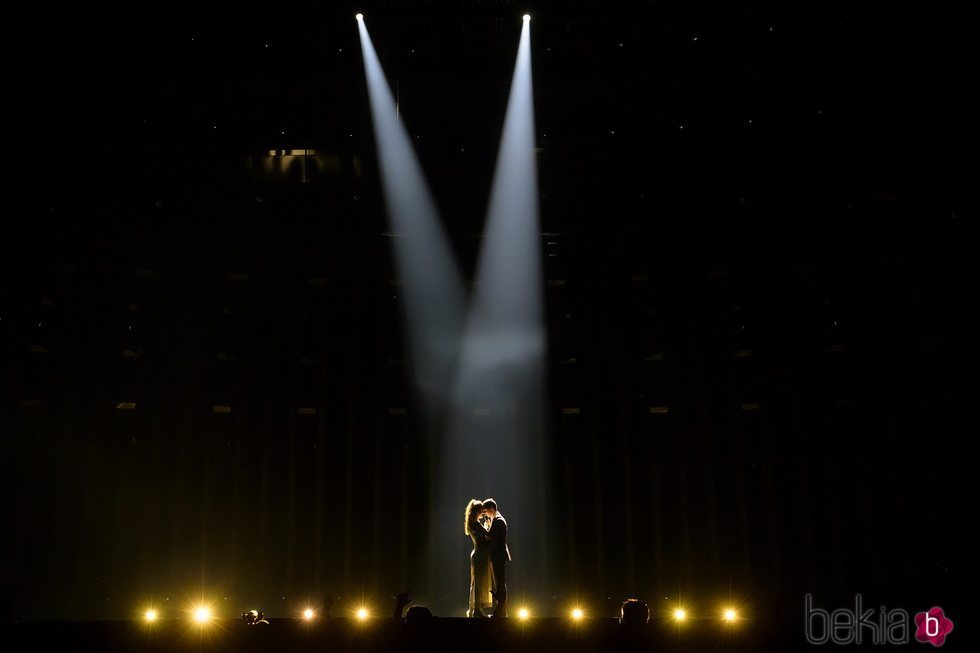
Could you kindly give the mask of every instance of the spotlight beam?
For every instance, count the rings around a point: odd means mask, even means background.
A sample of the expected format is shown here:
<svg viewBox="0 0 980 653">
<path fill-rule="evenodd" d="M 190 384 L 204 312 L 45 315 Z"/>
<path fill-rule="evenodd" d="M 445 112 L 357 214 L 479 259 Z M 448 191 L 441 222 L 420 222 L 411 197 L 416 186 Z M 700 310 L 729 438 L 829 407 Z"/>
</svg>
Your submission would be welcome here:
<svg viewBox="0 0 980 653">
<path fill-rule="evenodd" d="M 431 542 L 458 541 L 458 513 L 464 499 L 495 496 L 511 524 L 521 524 L 510 531 L 512 550 L 523 552 L 521 569 L 536 571 L 532 579 L 514 576 L 508 581 L 533 590 L 527 581 L 546 583 L 547 522 L 543 406 L 543 359 L 545 348 L 537 172 L 529 20 L 523 23 L 494 173 L 483 240 L 477 264 L 478 285 L 466 320 L 453 393 L 444 458 L 448 463 L 441 471 L 439 496 L 444 501 L 437 510 Z M 453 561 L 454 586 L 464 586 L 466 563 L 456 546 L 443 554 Z"/>
<path fill-rule="evenodd" d="M 468 489 L 480 495 L 478 484 L 510 497 L 509 504 L 530 505 L 533 497 L 525 492 L 541 486 L 539 445 L 541 437 L 542 364 L 544 352 L 543 303 L 537 175 L 535 146 L 529 22 L 524 20 L 491 190 L 485 233 L 477 267 L 479 283 L 466 323 L 454 393 L 453 440 L 463 448 L 458 459 L 471 461 L 476 468 L 467 473 Z M 481 431 L 473 414 L 481 407 L 489 408 L 494 418 L 489 438 L 474 438 L 471 434 Z"/>
<path fill-rule="evenodd" d="M 366 76 L 386 207 L 393 233 L 392 246 L 405 297 L 402 303 L 406 315 L 415 389 L 426 403 L 431 417 L 442 412 L 449 393 L 463 321 L 465 296 L 458 266 L 441 224 L 438 212 L 394 100 L 362 15 L 357 13 L 357 22 Z"/>
<path fill-rule="evenodd" d="M 531 75 L 530 33 L 529 22 L 524 20 L 491 192 L 485 239 L 478 266 L 479 288 L 470 322 L 477 327 L 513 333 L 514 329 L 522 330 L 531 354 L 540 353 L 542 333 L 542 303 L 537 173 L 535 153 L 533 90 Z"/>
</svg>

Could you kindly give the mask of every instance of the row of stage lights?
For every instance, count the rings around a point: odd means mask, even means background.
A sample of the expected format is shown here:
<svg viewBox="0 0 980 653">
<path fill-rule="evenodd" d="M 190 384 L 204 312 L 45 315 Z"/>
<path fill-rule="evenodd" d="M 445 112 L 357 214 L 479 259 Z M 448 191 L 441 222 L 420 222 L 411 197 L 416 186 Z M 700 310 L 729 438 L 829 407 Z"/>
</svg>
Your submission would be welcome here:
<svg viewBox="0 0 980 653">
<path fill-rule="evenodd" d="M 213 621 L 215 617 L 211 608 L 203 605 L 188 611 L 191 621 L 203 626 Z M 157 622 L 161 617 L 160 612 L 154 608 L 148 608 L 143 613 L 142 617 L 144 622 L 151 624 Z M 304 621 L 310 622 L 315 620 L 317 616 L 316 611 L 312 608 L 306 608 L 299 614 Z M 354 613 L 354 617 L 360 621 L 367 621 L 370 617 L 370 613 L 367 608 L 362 607 L 357 609 Z"/>
<path fill-rule="evenodd" d="M 213 611 L 208 606 L 199 606 L 190 611 L 192 621 L 202 626 L 211 622 L 214 618 Z M 738 612 L 734 608 L 726 607 L 719 612 L 722 621 L 731 624 L 739 620 Z M 692 618 L 685 608 L 675 608 L 671 615 L 674 622 L 682 623 Z M 161 617 L 157 609 L 149 608 L 143 614 L 143 620 L 147 623 L 154 623 Z M 360 607 L 353 612 L 353 616 L 359 621 L 364 622 L 371 618 L 371 612 L 365 607 Z M 569 618 L 574 621 L 582 621 L 586 616 L 585 611 L 578 606 L 569 611 Z M 303 621 L 311 622 L 316 619 L 318 613 L 312 608 L 306 608 L 300 614 Z M 520 621 L 528 621 L 532 616 L 529 608 L 522 607 L 517 610 L 517 616 Z"/>
<path fill-rule="evenodd" d="M 739 615 L 736 609 L 729 607 L 721 609 L 718 615 L 723 622 L 733 624 L 739 620 Z M 672 620 L 678 623 L 682 623 L 692 618 L 688 611 L 683 608 L 677 608 L 672 611 L 671 616 Z M 569 617 L 574 621 L 581 621 L 586 617 L 585 612 L 582 608 L 576 607 L 569 611 Z M 521 607 L 518 611 L 518 618 L 523 621 L 529 619 L 531 615 L 529 610 Z"/>
</svg>

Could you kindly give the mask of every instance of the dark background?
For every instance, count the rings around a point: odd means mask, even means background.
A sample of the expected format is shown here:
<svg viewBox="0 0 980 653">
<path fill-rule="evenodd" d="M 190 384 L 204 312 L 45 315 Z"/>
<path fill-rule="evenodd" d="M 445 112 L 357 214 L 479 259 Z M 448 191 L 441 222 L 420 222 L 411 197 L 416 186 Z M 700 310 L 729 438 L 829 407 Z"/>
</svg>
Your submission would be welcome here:
<svg viewBox="0 0 980 653">
<path fill-rule="evenodd" d="M 932 5 L 911 8 L 843 2 L 773 3 L 409 2 L 256 2 L 207 7 L 169 3 L 33 11 L 12 22 L 7 134 L 12 175 L 0 254 L 0 411 L 7 534 L 2 541 L 3 612 L 16 618 L 126 618 L 149 600 L 176 606 L 203 592 L 231 615 L 256 606 L 280 616 L 330 595 L 347 607 L 363 599 L 385 610 L 391 594 L 410 587 L 465 608 L 466 588 L 431 587 L 419 576 L 429 459 L 411 391 L 354 12 L 362 10 L 462 264 L 472 274 L 523 14 L 531 11 L 547 310 L 551 483 L 561 501 L 553 509 L 565 539 L 550 552 L 546 595 L 525 597 L 540 613 L 559 612 L 575 597 L 604 615 L 632 594 L 659 608 L 681 596 L 706 612 L 728 597 L 758 614 L 796 615 L 806 591 L 832 609 L 862 591 L 873 606 L 958 608 L 966 571 L 966 441 L 974 438 L 978 363 L 974 213 L 966 195 L 968 144 L 965 20 Z M 315 150 L 308 158 L 269 155 L 294 147 Z"/>
</svg>

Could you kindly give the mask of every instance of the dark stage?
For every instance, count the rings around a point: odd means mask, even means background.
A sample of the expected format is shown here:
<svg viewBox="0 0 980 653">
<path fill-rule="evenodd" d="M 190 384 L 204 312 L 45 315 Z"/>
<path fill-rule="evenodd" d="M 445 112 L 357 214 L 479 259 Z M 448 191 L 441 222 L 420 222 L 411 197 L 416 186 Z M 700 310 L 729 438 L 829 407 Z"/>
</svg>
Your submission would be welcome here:
<svg viewBox="0 0 980 653">
<path fill-rule="evenodd" d="M 669 624 L 652 624 L 638 632 L 625 632 L 615 619 L 585 619 L 579 622 L 553 618 L 533 619 L 523 623 L 513 618 L 505 623 L 457 618 L 444 618 L 416 627 L 378 619 L 365 624 L 349 619 L 335 619 L 312 624 L 290 619 L 273 619 L 268 626 L 247 626 L 239 621 L 215 621 L 202 630 L 185 622 L 160 622 L 149 628 L 138 622 L 92 622 L 20 624 L 14 627 L 13 634 L 25 647 L 17 650 L 77 650 L 140 653 L 227 651 L 236 653 L 261 652 L 293 653 L 319 651 L 349 652 L 404 651 L 432 652 L 458 650 L 572 653 L 590 651 L 661 651 L 699 653 L 703 651 L 737 651 L 775 652 L 788 650 L 778 631 L 769 626 L 748 631 L 690 624 L 679 630 Z"/>
<path fill-rule="evenodd" d="M 17 56 L 6 127 L 9 168 L 0 236 L 0 624 L 30 645 L 97 650 L 447 650 L 479 643 L 505 650 L 625 650 L 629 641 L 611 619 L 630 596 L 647 602 L 654 616 L 642 636 L 653 650 L 798 650 L 807 646 L 806 596 L 825 611 L 865 606 L 956 622 L 946 647 L 967 639 L 976 562 L 973 452 L 980 395 L 975 173 L 970 173 L 974 25 L 948 3 L 796 2 L 423 0 L 174 2 L 75 5 L 57 11 L 29 2 L 8 39 Z M 405 590 L 442 618 L 426 633 L 377 618 Z M 470 609 L 487 610 L 503 596 L 513 617 L 526 604 L 533 619 L 499 625 L 458 620 Z M 327 606 L 343 617 L 364 606 L 370 620 L 291 620 Z M 252 608 L 266 610 L 273 623 L 252 628 L 226 620 Z M 184 611 L 208 608 L 218 621 L 197 632 Z"/>
</svg>

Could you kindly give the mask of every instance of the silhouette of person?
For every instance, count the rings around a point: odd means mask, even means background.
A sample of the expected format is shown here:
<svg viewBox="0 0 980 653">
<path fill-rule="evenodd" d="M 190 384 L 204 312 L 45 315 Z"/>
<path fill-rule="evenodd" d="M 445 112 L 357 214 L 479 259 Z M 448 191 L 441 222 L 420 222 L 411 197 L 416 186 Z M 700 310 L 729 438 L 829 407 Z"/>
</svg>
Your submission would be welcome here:
<svg viewBox="0 0 980 653">
<path fill-rule="evenodd" d="M 506 564 L 512 560 L 507 541 L 507 523 L 503 516 L 498 511 L 495 499 L 489 498 L 482 502 L 490 521 L 489 535 L 490 539 L 490 550 L 489 554 L 492 573 L 492 594 L 496 604 L 493 611 L 493 617 L 507 617 L 507 601 Z"/>
<path fill-rule="evenodd" d="M 490 544 L 490 534 L 480 519 L 486 512 L 482 501 L 472 499 L 467 506 L 464 521 L 464 532 L 472 539 L 474 547 L 471 553 L 471 575 L 468 617 L 482 617 L 486 616 L 483 610 L 492 607 L 491 589 Z"/>
<path fill-rule="evenodd" d="M 620 624 L 625 627 L 631 629 L 641 629 L 649 622 L 650 614 L 649 606 L 644 602 L 634 598 L 626 600 L 621 606 L 620 619 Z"/>
</svg>

